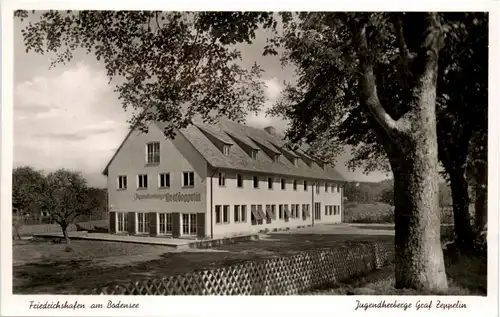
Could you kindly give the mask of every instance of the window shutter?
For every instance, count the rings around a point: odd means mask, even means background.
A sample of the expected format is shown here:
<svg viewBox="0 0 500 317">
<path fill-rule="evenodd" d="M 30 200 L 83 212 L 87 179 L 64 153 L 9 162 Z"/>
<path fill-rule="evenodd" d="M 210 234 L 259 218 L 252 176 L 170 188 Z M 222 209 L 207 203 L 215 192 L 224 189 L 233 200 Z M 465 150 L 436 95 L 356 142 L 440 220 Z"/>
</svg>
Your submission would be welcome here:
<svg viewBox="0 0 500 317">
<path fill-rule="evenodd" d="M 202 238 L 202 239 L 206 237 L 205 226 L 205 213 L 197 213 L 197 225 L 196 223 L 197 229 L 197 234 L 198 238 Z"/>
<path fill-rule="evenodd" d="M 149 215 L 149 221 L 150 235 L 152 236 L 156 236 L 158 231 L 157 226 L 158 228 L 157 219 L 157 213 L 155 212 L 150 212 Z"/>
<path fill-rule="evenodd" d="M 180 235 L 180 213 L 177 212 L 172 214 L 172 235 L 174 238 L 178 238 Z"/>
<path fill-rule="evenodd" d="M 109 212 L 109 232 L 112 233 L 116 233 L 116 227 L 117 217 L 116 212 Z"/>
<path fill-rule="evenodd" d="M 128 215 L 128 230 L 129 234 L 133 235 L 136 234 L 136 227 L 135 229 L 136 221 L 135 212 L 129 212 Z"/>
</svg>

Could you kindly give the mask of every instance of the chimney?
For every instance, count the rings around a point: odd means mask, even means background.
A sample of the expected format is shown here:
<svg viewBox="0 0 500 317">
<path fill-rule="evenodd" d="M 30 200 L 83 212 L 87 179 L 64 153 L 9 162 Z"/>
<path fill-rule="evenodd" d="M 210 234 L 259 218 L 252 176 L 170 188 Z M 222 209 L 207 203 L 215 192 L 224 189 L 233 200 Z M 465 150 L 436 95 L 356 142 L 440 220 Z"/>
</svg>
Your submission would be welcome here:
<svg viewBox="0 0 500 317">
<path fill-rule="evenodd" d="M 274 127 L 272 126 L 267 126 L 269 127 L 265 127 L 264 130 L 271 135 L 274 135 L 272 136 L 276 135 L 276 132 Z"/>
</svg>

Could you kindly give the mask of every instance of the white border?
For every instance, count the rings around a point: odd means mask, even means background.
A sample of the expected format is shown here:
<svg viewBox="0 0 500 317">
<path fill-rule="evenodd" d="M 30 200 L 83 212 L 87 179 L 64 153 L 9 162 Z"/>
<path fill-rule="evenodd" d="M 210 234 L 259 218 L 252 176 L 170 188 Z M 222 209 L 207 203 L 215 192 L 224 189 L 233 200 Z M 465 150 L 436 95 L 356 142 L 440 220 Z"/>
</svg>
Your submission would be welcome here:
<svg viewBox="0 0 500 317">
<path fill-rule="evenodd" d="M 189 0 L 170 2 L 166 8 L 166 1 L 104 1 L 100 0 L 72 2 L 66 1 L 18 1 L 8 0 L 2 2 L 2 58 L 1 157 L 1 178 L 0 195 L 2 228 L 1 233 L 1 309 L 0 316 L 149 316 L 233 316 L 242 314 L 250 316 L 261 315 L 315 316 L 383 314 L 387 316 L 400 316 L 403 310 L 394 309 L 355 311 L 356 301 L 375 302 L 382 300 L 414 303 L 418 301 L 441 300 L 452 304 L 458 300 L 467 305 L 468 309 L 438 310 L 408 310 L 404 313 L 420 316 L 441 313 L 456 316 L 469 316 L 480 313 L 486 316 L 498 316 L 498 191 L 498 147 L 499 89 L 491 89 L 489 99 L 489 163 L 489 196 L 488 202 L 489 218 L 488 297 L 474 297 L 374 296 L 352 297 L 306 296 L 242 297 L 144 297 L 122 296 L 118 297 L 102 296 L 42 296 L 12 295 L 12 255 L 11 232 L 11 174 L 13 163 L 13 27 L 13 10 L 18 8 L 37 9 L 138 9 L 191 10 L 267 10 L 350 11 L 490 11 L 490 87 L 495 87 L 499 77 L 499 62 L 492 57 L 500 56 L 498 40 L 499 30 L 499 1 L 471 0 L 453 0 L 441 1 L 431 0 L 407 2 L 392 0 L 341 1 L 337 3 L 333 1 L 308 1 L 304 3 L 284 1 L 270 3 L 266 0 L 252 1 L 198 1 Z M 100 303 L 106 306 L 109 299 L 116 301 L 139 303 L 140 309 L 29 310 L 29 302 L 78 302 L 89 306 L 93 303 Z"/>
</svg>

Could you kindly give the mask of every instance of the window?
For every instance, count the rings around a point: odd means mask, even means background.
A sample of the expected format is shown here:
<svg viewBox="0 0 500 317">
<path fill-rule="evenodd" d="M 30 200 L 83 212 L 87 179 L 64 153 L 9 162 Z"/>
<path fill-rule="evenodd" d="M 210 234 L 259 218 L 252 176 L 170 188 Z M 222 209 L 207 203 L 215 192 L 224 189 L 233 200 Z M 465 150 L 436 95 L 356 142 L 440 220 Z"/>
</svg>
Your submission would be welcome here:
<svg viewBox="0 0 500 317">
<path fill-rule="evenodd" d="M 337 207 L 335 206 L 330 206 L 329 215 L 333 215 L 334 213 L 334 207 Z"/>
<path fill-rule="evenodd" d="M 118 214 L 117 212 L 118 222 L 118 227 L 117 232 L 124 232 L 128 231 L 128 213 L 120 212 Z"/>
<path fill-rule="evenodd" d="M 271 211 L 274 219 L 276 219 L 276 205 L 271 205 Z"/>
<path fill-rule="evenodd" d="M 240 221 L 240 206 L 238 205 L 234 205 L 234 221 L 235 223 L 239 223 Z"/>
<path fill-rule="evenodd" d="M 316 194 L 319 194 L 320 192 L 320 186 L 319 181 L 316 185 Z"/>
<path fill-rule="evenodd" d="M 251 153 L 251 158 L 253 159 L 257 159 L 257 156 L 258 150 L 252 150 Z"/>
<path fill-rule="evenodd" d="M 197 231 L 197 226 L 196 228 L 197 220 L 197 215 L 195 214 L 189 214 L 183 213 L 182 216 L 182 234 L 185 235 L 196 235 Z"/>
<path fill-rule="evenodd" d="M 247 207 L 246 205 L 242 205 L 241 208 L 241 222 L 246 222 L 247 220 Z"/>
<path fill-rule="evenodd" d="M 281 178 L 281 189 L 284 190 L 286 189 L 286 180 L 283 178 Z"/>
<path fill-rule="evenodd" d="M 296 218 L 300 218 L 300 206 L 301 205 L 297 204 L 295 206 L 295 216 Z"/>
<path fill-rule="evenodd" d="M 336 184 L 332 184 L 331 187 L 331 191 L 333 194 L 336 190 Z"/>
<path fill-rule="evenodd" d="M 172 220 L 172 214 L 163 213 L 159 213 L 159 234 L 171 234 L 172 232 L 173 223 Z"/>
<path fill-rule="evenodd" d="M 293 190 L 296 191 L 297 189 L 297 180 L 293 180 Z"/>
<path fill-rule="evenodd" d="M 321 203 L 315 203 L 314 206 L 314 219 L 316 220 L 320 220 L 321 218 Z"/>
<path fill-rule="evenodd" d="M 150 164 L 155 163 L 159 163 L 160 161 L 160 143 L 158 142 L 152 142 L 147 144 L 147 163 Z"/>
<path fill-rule="evenodd" d="M 291 207 L 291 218 L 295 218 L 295 209 L 296 205 L 292 204 Z"/>
<path fill-rule="evenodd" d="M 241 174 L 237 174 L 237 187 L 239 188 L 243 188 L 243 178 Z"/>
<path fill-rule="evenodd" d="M 159 187 L 162 188 L 166 188 L 170 187 L 170 178 L 169 173 L 160 173 L 159 176 Z"/>
<path fill-rule="evenodd" d="M 325 215 L 328 215 L 329 211 L 329 206 L 325 206 Z"/>
<path fill-rule="evenodd" d="M 257 176 L 253 176 L 253 187 L 255 188 L 259 188 L 259 180 Z"/>
<path fill-rule="evenodd" d="M 224 145 L 223 148 L 223 154 L 227 156 L 229 155 L 229 147 L 230 149 L 229 145 Z"/>
<path fill-rule="evenodd" d="M 307 191 L 308 189 L 308 185 L 307 181 L 304 181 L 303 186 L 304 184 L 304 191 Z"/>
<path fill-rule="evenodd" d="M 268 177 L 268 189 L 273 189 L 273 181 L 272 177 Z"/>
<path fill-rule="evenodd" d="M 138 233 L 149 233 L 149 213 L 137 213 L 138 221 Z"/>
<path fill-rule="evenodd" d="M 328 192 L 328 183 L 325 183 L 325 192 Z"/>
<path fill-rule="evenodd" d="M 148 187 L 148 179 L 147 174 L 139 174 L 138 177 L 138 186 L 136 186 L 140 189 L 144 189 Z"/>
<path fill-rule="evenodd" d="M 194 186 L 194 172 L 183 172 L 183 186 L 186 187 L 190 187 Z"/>
<path fill-rule="evenodd" d="M 337 185 L 337 192 L 340 193 L 341 192 L 341 188 L 340 185 Z"/>
<path fill-rule="evenodd" d="M 119 175 L 121 176 L 118 176 L 118 189 L 127 189 L 127 176 L 123 175 Z"/>
<path fill-rule="evenodd" d="M 229 218 L 230 206 L 228 205 L 224 205 L 223 208 L 223 223 L 227 224 L 228 223 L 230 222 Z"/>
<path fill-rule="evenodd" d="M 225 187 L 225 174 L 223 173 L 219 173 L 218 180 L 219 178 L 219 187 Z"/>
<path fill-rule="evenodd" d="M 220 224 L 222 223 L 222 219 L 221 210 L 222 206 L 220 205 L 216 205 L 215 208 L 215 222 L 216 224 Z"/>
<path fill-rule="evenodd" d="M 283 206 L 281 203 L 279 206 L 279 219 L 283 219 L 283 212 L 284 214 Z"/>
</svg>

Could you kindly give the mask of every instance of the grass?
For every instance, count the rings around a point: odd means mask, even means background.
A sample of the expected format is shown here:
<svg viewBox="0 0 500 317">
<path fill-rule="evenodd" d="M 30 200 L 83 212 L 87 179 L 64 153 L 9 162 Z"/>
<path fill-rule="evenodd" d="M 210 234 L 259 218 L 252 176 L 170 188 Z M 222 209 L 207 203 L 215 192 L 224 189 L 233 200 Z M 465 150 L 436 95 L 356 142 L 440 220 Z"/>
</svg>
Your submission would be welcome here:
<svg viewBox="0 0 500 317">
<path fill-rule="evenodd" d="M 195 250 L 180 251 L 164 246 L 159 246 L 128 243 L 82 240 L 73 240 L 69 246 L 48 241 L 14 241 L 13 250 L 13 293 L 18 294 L 77 294 L 85 290 L 102 287 L 111 284 L 128 281 L 182 274 L 197 270 L 224 266 L 244 261 L 292 255 L 304 251 L 350 245 L 362 241 L 393 241 L 394 236 L 381 234 L 357 234 L 356 228 L 337 226 L 319 226 L 312 228 L 306 228 L 286 233 L 278 233 L 265 236 L 259 241 L 252 241 L 220 246 L 209 250 Z M 486 290 L 486 261 L 479 263 L 474 259 L 460 260 L 459 265 L 449 257 L 447 271 L 454 283 L 469 290 L 473 295 Z M 327 294 L 372 293 L 388 294 L 402 292 L 391 288 L 393 268 L 388 267 L 367 277 L 357 277 L 347 284 L 336 285 L 334 290 L 326 290 Z"/>
<path fill-rule="evenodd" d="M 437 292 L 425 294 L 412 289 L 395 289 L 394 265 L 390 265 L 369 275 L 355 278 L 340 284 L 332 285 L 327 288 L 318 289 L 306 293 L 303 295 L 452 295 L 465 296 L 470 295 L 483 296 L 487 296 L 487 262 L 485 257 L 463 257 L 458 261 L 452 262 L 448 260 L 448 255 L 444 255 L 447 257 L 446 266 L 446 271 L 448 279 L 448 291 L 444 293 Z"/>
<path fill-rule="evenodd" d="M 15 241 L 13 248 L 13 292 L 17 294 L 75 294 L 88 289 L 97 288 L 116 283 L 153 277 L 183 274 L 196 270 L 224 266 L 250 260 L 264 259 L 295 254 L 303 251 L 351 244 L 361 240 L 371 240 L 392 239 L 391 236 L 338 235 L 324 234 L 273 234 L 261 240 L 220 246 L 213 249 L 180 251 L 167 247 L 127 243 L 81 240 L 73 240 L 69 246 L 70 250 L 66 250 L 67 245 L 49 242 L 33 241 Z"/>
</svg>

